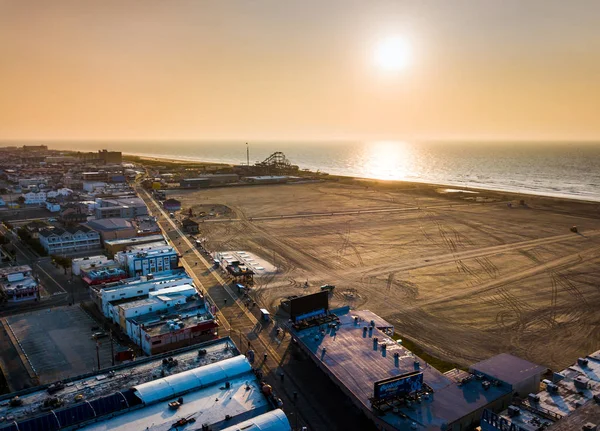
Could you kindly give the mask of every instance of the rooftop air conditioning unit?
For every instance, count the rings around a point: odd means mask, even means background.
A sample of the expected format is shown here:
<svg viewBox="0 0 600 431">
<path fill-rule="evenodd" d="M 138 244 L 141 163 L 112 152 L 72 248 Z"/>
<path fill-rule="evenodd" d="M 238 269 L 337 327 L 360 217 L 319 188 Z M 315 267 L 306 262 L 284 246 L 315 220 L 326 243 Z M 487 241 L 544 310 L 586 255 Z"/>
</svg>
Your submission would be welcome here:
<svg viewBox="0 0 600 431">
<path fill-rule="evenodd" d="M 578 358 L 577 362 L 579 366 L 583 367 L 587 367 L 589 362 L 587 358 Z"/>
<path fill-rule="evenodd" d="M 520 409 L 516 406 L 515 406 L 512 405 L 508 407 L 508 414 L 510 417 L 514 417 L 520 415 Z"/>
</svg>

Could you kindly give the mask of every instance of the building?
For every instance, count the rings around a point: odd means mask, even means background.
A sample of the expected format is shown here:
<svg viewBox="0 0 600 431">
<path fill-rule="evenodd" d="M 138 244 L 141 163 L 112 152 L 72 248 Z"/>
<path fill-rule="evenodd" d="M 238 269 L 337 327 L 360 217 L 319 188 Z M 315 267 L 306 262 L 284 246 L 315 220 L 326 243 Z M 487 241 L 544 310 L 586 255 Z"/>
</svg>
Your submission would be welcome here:
<svg viewBox="0 0 600 431">
<path fill-rule="evenodd" d="M 79 225 L 73 227 L 44 229 L 39 232 L 39 241 L 46 251 L 50 254 L 69 254 L 91 250 L 99 250 L 101 246 L 100 241 L 100 235 L 95 231 L 83 225 Z"/>
<path fill-rule="evenodd" d="M 199 223 L 189 218 L 187 218 L 182 221 L 182 225 L 184 232 L 192 234 L 195 234 L 199 233 Z"/>
<path fill-rule="evenodd" d="M 108 151 L 105 149 L 98 151 L 99 158 L 107 164 L 121 164 L 122 162 L 122 153 L 118 151 Z"/>
<path fill-rule="evenodd" d="M 153 236 L 160 235 L 162 232 L 159 226 L 154 217 L 148 216 L 141 217 L 137 217 L 132 220 L 133 225 L 136 230 L 136 234 L 138 237 L 149 236 Z"/>
<path fill-rule="evenodd" d="M 235 183 L 239 181 L 239 175 L 235 174 L 206 174 L 201 177 L 195 178 L 188 178 L 180 180 L 180 187 L 185 188 L 201 188 L 205 187 L 221 185 L 226 184 Z"/>
<path fill-rule="evenodd" d="M 80 258 L 76 258 L 72 259 L 71 268 L 71 273 L 74 275 L 80 275 L 82 266 L 97 266 L 99 267 L 107 264 L 108 258 L 104 255 L 95 255 L 93 256 L 89 256 Z"/>
<path fill-rule="evenodd" d="M 97 189 L 101 189 L 105 187 L 106 187 L 107 183 L 102 181 L 92 180 L 84 180 L 82 183 L 82 189 L 87 192 L 93 192 Z"/>
<path fill-rule="evenodd" d="M 165 210 L 172 212 L 181 210 L 181 202 L 178 200 L 174 199 L 170 198 L 172 199 L 168 199 L 163 202 L 163 206 Z"/>
<path fill-rule="evenodd" d="M 164 288 L 194 283 L 192 279 L 182 270 L 170 271 L 155 275 L 142 276 L 113 283 L 97 286 L 93 286 L 90 290 L 90 296 L 104 316 L 112 320 L 114 319 L 114 315 L 112 311 L 115 301 L 131 300 L 131 298 L 147 296 L 150 293 Z"/>
<path fill-rule="evenodd" d="M 108 164 L 122 164 L 122 153 L 115 151 L 108 151 L 104 149 L 99 151 L 96 153 L 92 152 L 78 153 L 77 152 L 76 157 L 86 162 Z"/>
<path fill-rule="evenodd" d="M 52 213 L 60 212 L 61 208 L 61 206 L 57 201 L 55 198 L 50 198 L 45 202 L 45 206 L 48 211 Z"/>
<path fill-rule="evenodd" d="M 39 299 L 39 286 L 37 280 L 33 275 L 32 268 L 28 265 L 0 268 L 0 294 L 2 301 L 13 302 L 19 302 Z"/>
<path fill-rule="evenodd" d="M 113 321 L 121 326 L 124 331 L 127 331 L 127 320 L 133 318 L 146 315 L 150 313 L 170 314 L 168 310 L 186 303 L 187 298 L 186 294 L 160 294 L 162 295 L 149 296 L 146 298 L 120 303 L 115 306 L 116 313 L 113 313 Z M 188 291 L 187 295 L 193 295 L 194 293 Z"/>
<path fill-rule="evenodd" d="M 106 199 L 97 199 L 96 202 L 95 215 L 96 219 L 115 218 L 124 218 L 131 219 L 137 217 L 148 215 L 148 210 L 143 200 L 138 197 L 132 197 L 128 198 Z"/>
<path fill-rule="evenodd" d="M 38 190 L 30 191 L 21 195 L 24 199 L 24 204 L 29 205 L 44 205 L 46 201 L 47 197 L 46 192 Z"/>
<path fill-rule="evenodd" d="M 185 296 L 187 300 L 172 307 L 156 309 L 144 315 L 138 314 L 126 320 L 126 334 L 149 355 L 156 354 L 216 338 L 218 334 L 218 323 L 209 308 L 203 296 L 199 295 L 193 286 L 187 285 L 181 285 L 164 289 L 151 293 L 148 299 L 158 299 L 168 297 L 175 298 L 179 296 Z"/>
<path fill-rule="evenodd" d="M 243 179 L 249 183 L 256 184 L 280 184 L 287 183 L 291 178 L 287 176 L 280 176 L 266 175 L 264 176 L 252 176 L 246 177 Z"/>
<path fill-rule="evenodd" d="M 600 350 L 587 356 L 577 359 L 576 363 L 542 381 L 542 391 L 519 392 L 519 397 L 515 397 L 509 407 L 501 413 L 496 413 L 492 411 L 484 411 L 481 422 L 482 431 L 529 431 L 550 430 L 565 431 L 595 429 L 583 427 L 588 423 L 596 425 L 600 424 Z"/>
<path fill-rule="evenodd" d="M 85 267 L 81 269 L 82 280 L 90 286 L 114 282 L 128 278 L 127 272 L 113 264 L 114 265 L 107 265 L 101 268 L 95 268 Z"/>
<path fill-rule="evenodd" d="M 130 276 L 134 276 L 154 274 L 175 269 L 178 267 L 179 257 L 176 250 L 170 246 L 162 246 L 162 247 L 143 249 L 145 250 L 137 250 L 123 251 L 115 254 L 115 260 L 128 270 Z"/>
<path fill-rule="evenodd" d="M 27 152 L 34 151 L 32 152 L 44 151 L 48 151 L 48 146 L 46 145 L 23 145 L 22 150 L 23 148 L 23 151 Z"/>
<path fill-rule="evenodd" d="M 79 203 L 75 204 L 68 204 L 63 206 L 58 217 L 59 221 L 66 225 L 74 225 L 86 222 L 88 215 L 88 211 L 86 207 Z"/>
<path fill-rule="evenodd" d="M 164 431 L 177 429 L 190 431 L 206 429 L 231 431 L 237 429 L 279 431 L 292 431 L 284 412 L 276 408 L 276 394 L 266 395 L 262 385 L 257 379 L 248 360 L 243 356 L 228 337 L 148 358 L 72 378 L 67 384 L 58 385 L 51 397 L 45 385 L 0 397 L 0 415 L 8 419 L 0 423 L 0 431 L 23 431 L 27 430 L 62 431 L 77 429 L 83 431 Z M 185 426 L 175 426 L 181 417 L 191 421 Z M 19 402 L 9 402 L 18 396 Z M 170 402 L 176 402 L 172 408 Z"/>
<path fill-rule="evenodd" d="M 32 238 L 38 239 L 39 237 L 39 232 L 42 230 L 50 227 L 50 224 L 45 221 L 41 220 L 35 220 L 31 222 L 30 222 L 23 226 L 29 233 L 30 234 Z"/>
<path fill-rule="evenodd" d="M 380 430 L 425 430 L 454 431 L 471 429 L 476 426 L 484 410 L 499 411 L 506 407 L 512 399 L 515 387 L 527 387 L 543 369 L 526 361 L 500 361 L 503 376 L 506 368 L 516 364 L 510 384 L 482 374 L 475 375 L 457 369 L 443 374 L 398 343 L 392 338 L 394 327 L 378 316 L 368 311 L 351 310 L 347 307 L 329 311 L 327 291 L 290 300 L 290 331 L 297 344 L 318 366 Z"/>
<path fill-rule="evenodd" d="M 107 252 L 111 256 L 130 247 L 135 246 L 150 244 L 155 244 L 159 246 L 163 246 L 167 245 L 162 234 L 155 234 L 157 235 L 142 236 L 138 237 L 121 239 L 109 240 L 104 240 L 104 246 Z"/>
<path fill-rule="evenodd" d="M 47 198 L 53 198 L 66 197 L 70 196 L 74 193 L 71 189 L 62 187 L 58 189 L 47 192 Z"/>
<path fill-rule="evenodd" d="M 136 236 L 137 232 L 131 221 L 124 218 L 107 218 L 101 219 L 91 220 L 87 222 L 87 226 L 99 233 L 103 242 L 107 240 L 130 238 Z"/>
</svg>

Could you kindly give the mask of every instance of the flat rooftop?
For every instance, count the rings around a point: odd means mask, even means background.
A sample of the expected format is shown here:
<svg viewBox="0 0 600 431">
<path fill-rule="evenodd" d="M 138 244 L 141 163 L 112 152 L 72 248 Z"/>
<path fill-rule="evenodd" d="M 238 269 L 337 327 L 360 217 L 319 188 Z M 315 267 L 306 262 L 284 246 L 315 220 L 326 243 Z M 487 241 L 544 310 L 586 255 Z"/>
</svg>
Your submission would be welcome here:
<svg viewBox="0 0 600 431">
<path fill-rule="evenodd" d="M 143 237 L 126 238 L 122 239 L 105 240 L 104 243 L 108 245 L 122 245 L 148 243 L 156 242 L 164 240 L 164 236 L 156 234 L 158 235 L 151 235 Z"/>
<path fill-rule="evenodd" d="M 582 421 L 585 423 L 589 421 L 596 423 L 600 422 L 600 406 L 592 399 L 595 395 L 600 396 L 600 351 L 597 351 L 579 360 L 574 364 L 557 373 L 554 373 L 551 384 L 556 385 L 556 390 L 550 390 L 545 379 L 542 383 L 542 389 L 537 395 L 540 401 L 534 402 L 527 399 L 519 406 L 520 414 L 512 417 L 505 411 L 498 415 L 511 423 L 519 426 L 526 431 L 536 431 L 541 424 L 546 423 L 550 424 L 555 423 L 550 429 L 568 430 L 575 429 L 581 429 L 581 426 L 570 427 L 562 424 L 577 424 Z M 581 384 L 575 385 L 577 380 L 585 383 L 585 389 Z M 591 418 L 584 421 L 582 417 L 587 414 Z"/>
<path fill-rule="evenodd" d="M 198 309 L 198 314 L 185 316 L 177 319 L 184 323 L 186 327 L 193 326 L 207 322 L 214 321 L 214 316 L 209 312 L 205 309 Z M 154 323 L 149 323 L 144 329 L 147 334 L 151 336 L 155 336 L 165 334 L 171 332 L 169 325 L 166 320 L 162 320 Z"/>
<path fill-rule="evenodd" d="M 22 272 L 27 272 L 32 271 L 32 268 L 28 265 L 23 265 L 19 266 L 12 266 L 0 268 L 0 278 L 2 278 L 6 277 L 11 274 Z"/>
<path fill-rule="evenodd" d="M 542 374 L 547 370 L 546 368 L 510 354 L 502 353 L 475 364 L 470 367 L 474 371 L 479 372 L 499 380 L 510 385 L 514 385 L 527 379 Z"/>
<path fill-rule="evenodd" d="M 159 287 L 160 283 L 165 283 L 170 281 L 187 279 L 192 280 L 183 270 L 172 270 L 170 271 L 162 272 L 154 276 L 150 279 L 146 276 L 135 277 L 126 279 L 112 283 L 94 286 L 93 288 L 97 290 L 101 290 L 105 293 L 107 293 L 127 287 L 136 287 L 145 284 L 155 284 Z"/>
<path fill-rule="evenodd" d="M 391 324 L 370 311 L 350 311 L 346 308 L 332 311 L 339 317 L 340 325 L 338 330 L 325 325 L 299 330 L 291 330 L 294 337 L 311 353 L 313 358 L 326 373 L 331 374 L 367 409 L 371 410 L 371 399 L 374 394 L 374 384 L 378 381 L 418 370 L 423 372 L 423 382 L 433 390 L 432 397 L 410 407 L 400 406 L 398 412 L 389 411 L 379 418 L 399 429 L 403 429 L 415 422 L 421 430 L 440 429 L 503 396 L 511 392 L 507 385 L 491 386 L 485 391 L 481 381 L 473 380 L 467 383 L 460 385 L 437 370 L 394 340 L 379 328 L 394 328 Z M 368 330 L 372 320 L 375 324 L 375 328 Z M 400 354 L 398 358 L 394 357 L 396 353 Z"/>
<path fill-rule="evenodd" d="M 226 359 L 239 355 L 239 352 L 229 337 L 195 345 L 191 348 L 185 348 L 115 367 L 106 369 L 71 379 L 65 380 L 65 388 L 53 394 L 63 399 L 65 403 L 62 407 L 76 404 L 74 396 L 81 394 L 87 400 L 110 395 L 120 390 L 155 380 L 162 377 L 159 370 L 165 369 L 165 376 L 176 374 Z M 49 395 L 45 385 L 0 397 L 0 416 L 13 416 L 16 421 L 41 414 L 40 408 Z M 24 405 L 17 407 L 12 407 L 6 402 L 16 394 L 22 399 Z M 167 368 L 162 368 L 162 360 L 167 357 L 171 357 L 177 360 L 177 365 Z M 206 354 L 201 356 L 197 353 L 199 349 L 206 349 Z"/>
</svg>

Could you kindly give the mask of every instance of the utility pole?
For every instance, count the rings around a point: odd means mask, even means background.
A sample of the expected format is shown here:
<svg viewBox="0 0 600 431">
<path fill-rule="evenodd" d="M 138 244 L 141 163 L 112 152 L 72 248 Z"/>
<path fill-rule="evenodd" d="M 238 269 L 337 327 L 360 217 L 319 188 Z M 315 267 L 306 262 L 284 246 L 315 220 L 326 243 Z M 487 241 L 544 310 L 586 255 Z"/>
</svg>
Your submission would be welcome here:
<svg viewBox="0 0 600 431">
<path fill-rule="evenodd" d="M 246 143 L 247 149 L 247 164 L 248 168 L 250 166 L 249 159 L 249 148 L 248 143 Z"/>
<path fill-rule="evenodd" d="M 100 342 L 96 341 L 96 347 L 97 365 L 97 369 L 100 370 L 100 362 L 99 347 L 99 343 Z"/>
<path fill-rule="evenodd" d="M 114 346 L 113 340 L 112 327 L 110 330 L 110 338 L 111 350 L 111 354 L 112 366 L 115 366 Z"/>
</svg>

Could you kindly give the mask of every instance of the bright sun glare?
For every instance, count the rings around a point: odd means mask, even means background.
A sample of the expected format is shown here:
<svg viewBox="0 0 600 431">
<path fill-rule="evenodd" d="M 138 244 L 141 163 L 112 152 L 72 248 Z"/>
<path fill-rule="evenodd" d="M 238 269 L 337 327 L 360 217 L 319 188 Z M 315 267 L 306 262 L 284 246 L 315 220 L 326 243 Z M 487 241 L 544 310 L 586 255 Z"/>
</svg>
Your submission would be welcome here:
<svg viewBox="0 0 600 431">
<path fill-rule="evenodd" d="M 411 58 L 411 53 L 410 46 L 406 39 L 401 37 L 396 36 L 386 38 L 379 41 L 375 49 L 375 61 L 380 69 L 388 71 L 397 71 L 405 69 L 409 65 Z"/>
</svg>

